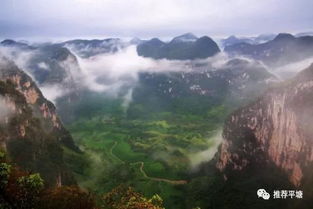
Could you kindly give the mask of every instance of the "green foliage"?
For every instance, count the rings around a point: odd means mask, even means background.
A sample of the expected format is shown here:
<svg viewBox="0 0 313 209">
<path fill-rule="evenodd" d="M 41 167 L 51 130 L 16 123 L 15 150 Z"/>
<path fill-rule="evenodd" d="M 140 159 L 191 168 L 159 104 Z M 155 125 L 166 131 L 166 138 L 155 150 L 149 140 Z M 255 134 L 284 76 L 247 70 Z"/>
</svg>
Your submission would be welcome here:
<svg viewBox="0 0 313 209">
<path fill-rule="evenodd" d="M 90 173 L 89 172 L 91 167 L 92 161 L 89 156 L 86 155 L 86 153 L 78 153 L 68 148 L 63 146 L 64 156 L 64 160 L 68 167 L 77 174 L 80 175 L 90 175 Z"/>
<path fill-rule="evenodd" d="M 229 111 L 224 105 L 219 105 L 221 106 L 217 106 L 208 110 L 207 113 L 207 118 L 211 121 L 222 122 L 225 118 L 226 115 L 228 115 Z"/>
<path fill-rule="evenodd" d="M 154 195 L 151 199 L 148 199 L 143 196 L 139 193 L 134 191 L 132 187 L 119 186 L 103 196 L 102 199 L 102 207 L 106 209 L 163 209 L 162 205 L 163 201 L 158 195 Z"/>
<path fill-rule="evenodd" d="M 43 181 L 39 174 L 29 174 L 31 175 L 23 176 L 17 178 L 17 185 L 16 185 L 18 189 L 16 193 L 14 198 L 17 198 L 16 203 L 21 209 L 23 208 L 27 209 L 30 208 L 34 208 L 38 203 L 40 199 L 40 194 L 43 188 Z"/>
<path fill-rule="evenodd" d="M 3 160 L 3 163 L 0 164 L 0 183 L 6 182 L 0 188 L 0 208 L 3 209 L 69 209 L 96 209 L 95 204 L 94 197 L 90 194 L 84 192 L 76 186 L 68 187 L 66 186 L 48 189 L 44 188 L 44 181 L 38 173 L 32 174 L 25 172 Z"/>
<path fill-rule="evenodd" d="M 5 156 L 5 152 L 0 151 L 0 160 L 4 160 L 6 155 Z"/>
<path fill-rule="evenodd" d="M 43 180 L 40 176 L 40 174 L 36 173 L 37 174 L 32 174 L 28 176 L 23 176 L 17 179 L 18 185 L 26 189 L 33 190 L 34 192 L 38 192 L 39 191 L 43 188 L 44 184 L 43 185 Z"/>
<path fill-rule="evenodd" d="M 0 182 L 5 182 L 5 184 L 0 186 L 0 195 L 1 193 L 0 201 L 0 208 L 4 207 L 5 208 L 33 209 L 36 208 L 38 203 L 40 199 L 40 194 L 43 189 L 43 181 L 39 174 L 29 174 L 25 172 L 18 169 L 18 168 L 11 165 L 7 162 L 3 162 L 1 165 L 1 169 Z"/>
<path fill-rule="evenodd" d="M 150 200 L 149 198 L 149 202 L 150 202 L 154 205 L 161 207 L 162 207 L 163 203 L 163 199 L 157 194 L 156 194 L 152 196 Z"/>
<path fill-rule="evenodd" d="M 9 177 L 11 170 L 11 165 L 10 165 L 6 163 L 0 163 L 0 187 L 1 189 L 5 188 L 6 184 L 7 185 L 9 178 Z"/>
</svg>

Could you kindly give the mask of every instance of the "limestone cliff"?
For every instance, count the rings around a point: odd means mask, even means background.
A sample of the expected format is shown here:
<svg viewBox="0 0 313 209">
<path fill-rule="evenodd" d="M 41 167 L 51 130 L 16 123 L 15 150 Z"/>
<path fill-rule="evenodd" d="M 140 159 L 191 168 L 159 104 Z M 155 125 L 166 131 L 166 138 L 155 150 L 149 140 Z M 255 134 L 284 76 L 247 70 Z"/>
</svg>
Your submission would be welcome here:
<svg viewBox="0 0 313 209">
<path fill-rule="evenodd" d="M 11 160 L 27 170 L 41 173 L 43 177 L 49 185 L 58 185 L 75 183 L 71 174 L 65 165 L 63 159 L 62 144 L 73 150 L 77 150 L 70 135 L 63 126 L 56 113 L 54 105 L 49 101 L 44 98 L 41 92 L 29 76 L 16 67 L 14 63 L 0 56 L 0 108 L 2 112 L 0 122 L 0 146 L 7 151 Z"/>
<path fill-rule="evenodd" d="M 313 64 L 291 80 L 283 83 L 278 86 L 272 88 L 254 103 L 240 109 L 232 114 L 225 123 L 223 134 L 224 140 L 217 155 L 217 168 L 224 173 L 226 179 L 228 171 L 240 171 L 245 169 L 252 165 L 266 165 L 272 163 L 285 172 L 292 183 L 296 186 L 302 186 L 304 177 L 312 175 L 310 172 L 313 161 L 313 125 L 312 121 L 313 117 Z"/>
</svg>

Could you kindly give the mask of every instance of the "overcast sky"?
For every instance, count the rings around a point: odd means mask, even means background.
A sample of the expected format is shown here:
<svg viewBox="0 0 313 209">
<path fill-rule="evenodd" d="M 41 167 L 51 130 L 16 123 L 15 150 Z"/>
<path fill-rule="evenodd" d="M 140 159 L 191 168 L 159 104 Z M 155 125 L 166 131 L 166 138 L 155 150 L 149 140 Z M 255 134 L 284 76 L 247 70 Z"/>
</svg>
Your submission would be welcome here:
<svg viewBox="0 0 313 209">
<path fill-rule="evenodd" d="M 197 35 L 221 36 L 234 35 L 251 35 L 263 33 L 292 32 L 313 31 L 313 0 L 307 0 L 1 0 L 0 13 L 0 37 L 5 38 L 32 37 L 91 37 L 95 36 L 104 37 L 150 37 L 154 36 L 169 37 L 192 31 Z"/>
</svg>

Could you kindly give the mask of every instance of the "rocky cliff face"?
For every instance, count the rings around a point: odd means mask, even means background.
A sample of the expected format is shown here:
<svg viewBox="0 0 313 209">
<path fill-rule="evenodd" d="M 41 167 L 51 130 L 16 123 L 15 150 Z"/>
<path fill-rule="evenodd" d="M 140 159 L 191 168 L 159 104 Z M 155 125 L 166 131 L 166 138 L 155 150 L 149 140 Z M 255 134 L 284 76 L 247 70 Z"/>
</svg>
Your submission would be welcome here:
<svg viewBox="0 0 313 209">
<path fill-rule="evenodd" d="M 310 172 L 313 160 L 313 127 L 312 123 L 313 113 L 313 64 L 309 68 L 303 71 L 294 79 L 271 89 L 262 97 L 252 104 L 236 111 L 229 117 L 225 124 L 223 135 L 224 140 L 217 155 L 218 161 L 216 165 L 219 170 L 225 173 L 226 179 L 228 171 L 238 171 L 246 169 L 252 165 L 265 165 L 273 163 L 287 174 L 290 181 L 296 186 L 303 185 L 303 177 L 312 175 Z"/>
<path fill-rule="evenodd" d="M 74 144 L 70 134 L 66 130 L 63 126 L 56 113 L 54 105 L 44 98 L 42 94 L 30 77 L 22 71 L 18 69 L 14 63 L 2 57 L 0 59 L 0 87 L 1 111 L 4 110 L 6 114 L 1 115 L 0 126 L 0 137 L 1 147 L 7 151 L 12 161 L 27 170 L 41 173 L 43 177 L 49 185 L 58 185 L 74 183 L 72 176 L 64 164 L 61 144 L 70 148 L 70 149 L 78 151 Z"/>
</svg>

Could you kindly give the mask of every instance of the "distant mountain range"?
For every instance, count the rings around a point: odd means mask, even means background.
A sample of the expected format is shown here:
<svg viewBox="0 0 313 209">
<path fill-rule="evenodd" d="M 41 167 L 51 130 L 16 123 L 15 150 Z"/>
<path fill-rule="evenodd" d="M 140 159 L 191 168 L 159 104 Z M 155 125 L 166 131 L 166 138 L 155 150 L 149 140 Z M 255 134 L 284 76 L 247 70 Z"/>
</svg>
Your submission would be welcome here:
<svg viewBox="0 0 313 209">
<path fill-rule="evenodd" d="M 189 33 L 173 38 L 170 42 L 166 43 L 162 41 L 157 38 L 154 38 L 148 41 L 142 43 L 137 46 L 137 52 L 139 56 L 148 57 L 156 59 L 160 59 L 179 60 L 185 60 L 202 59 L 210 57 L 215 55 L 220 52 L 218 45 L 209 37 L 205 36 L 198 38 L 192 34 Z"/>
<path fill-rule="evenodd" d="M 86 58 L 100 54 L 109 53 L 114 53 L 123 48 L 129 45 L 129 43 L 124 42 L 120 39 L 116 38 L 108 38 L 110 39 L 97 40 L 99 39 L 89 40 L 83 40 L 79 39 L 67 41 L 60 44 L 61 46 L 70 48 L 72 50 L 80 56 L 84 58 Z M 137 42 L 134 38 L 133 43 Z M 137 41 L 141 42 L 140 41 L 139 38 Z"/>
<path fill-rule="evenodd" d="M 190 32 L 182 35 L 175 37 L 169 42 L 164 42 L 157 38 L 153 38 L 149 40 L 143 40 L 138 38 L 134 38 L 129 41 L 125 41 L 119 38 L 97 39 L 90 40 L 76 39 L 54 44 L 30 45 L 25 43 L 7 39 L 1 42 L 0 46 L 9 47 L 16 47 L 22 50 L 26 50 L 30 51 L 40 49 L 39 53 L 58 54 L 75 54 L 82 58 L 87 58 L 101 54 L 111 53 L 115 53 L 131 45 L 136 45 L 138 55 L 155 59 L 184 60 L 204 59 L 215 55 L 221 51 L 216 43 L 210 38 L 206 36 L 199 38 Z M 310 31 L 305 33 L 301 33 L 294 35 L 281 33 L 277 35 L 273 34 L 264 34 L 254 37 L 240 37 L 232 36 L 221 40 L 221 45 L 228 54 L 233 55 L 242 55 L 262 61 L 266 64 L 273 66 L 277 66 L 286 64 L 304 59 L 312 55 L 311 46 L 312 39 Z M 62 59 L 62 57 L 51 57 L 54 59 Z M 67 52 L 63 48 L 67 48 L 72 50 Z M 49 55 L 43 55 L 40 57 L 46 57 Z M 47 65 L 58 65 L 53 63 Z M 35 68 L 32 65 L 31 69 Z M 298 54 L 294 52 L 300 52 Z"/>
<path fill-rule="evenodd" d="M 313 31 L 306 31 L 308 32 L 303 32 L 295 34 L 296 37 L 309 36 L 313 36 Z"/>
<path fill-rule="evenodd" d="M 313 56 L 313 37 L 309 36 L 295 37 L 291 34 L 281 33 L 272 40 L 265 43 L 260 44 L 240 43 L 225 47 L 224 51 L 231 55 L 236 56 L 246 56 L 258 60 L 262 61 L 266 64 L 270 66 L 279 66 L 287 64 L 294 62 L 300 61 Z"/>
<path fill-rule="evenodd" d="M 233 35 L 228 37 L 229 38 L 223 39 L 222 38 L 221 43 L 224 48 L 232 45 L 241 43 L 256 44 L 264 43 L 274 39 L 276 35 L 274 34 L 262 34 L 256 37 L 237 37 Z"/>
<path fill-rule="evenodd" d="M 113 54 L 118 52 L 128 46 L 132 45 L 136 45 L 138 55 L 155 59 L 184 60 L 204 59 L 215 55 L 221 51 L 213 40 L 206 36 L 199 38 L 190 33 L 187 33 L 176 37 L 168 42 L 161 41 L 160 39 L 154 38 L 148 41 L 135 38 L 127 42 L 117 39 L 89 40 L 72 40 L 60 43 L 32 45 L 23 42 L 19 42 L 12 40 L 5 40 L 0 43 L 0 47 L 5 48 L 6 54 L 10 59 L 17 59 L 17 62 L 21 61 L 20 55 L 29 55 L 23 58 L 23 67 L 36 81 L 40 87 L 45 86 L 49 86 L 57 84 L 59 87 L 70 91 L 79 88 L 81 70 L 78 62 L 78 58 L 84 59 L 99 55 L 108 53 Z M 243 56 L 260 61 L 271 67 L 281 66 L 313 57 L 313 37 L 309 36 L 295 37 L 289 34 L 279 34 L 274 39 L 264 43 L 258 44 L 251 43 L 258 39 L 263 40 L 272 38 L 272 35 L 260 35 L 252 41 L 249 39 L 240 39 L 233 36 L 225 40 L 228 44 L 235 43 L 225 47 L 224 51 L 232 57 Z M 249 43 L 243 43 L 240 41 L 251 42 Z"/>
</svg>

